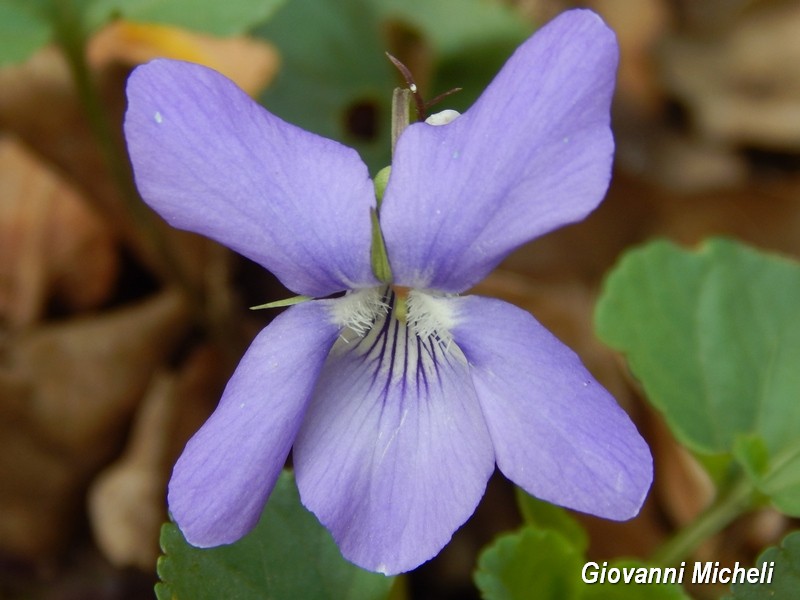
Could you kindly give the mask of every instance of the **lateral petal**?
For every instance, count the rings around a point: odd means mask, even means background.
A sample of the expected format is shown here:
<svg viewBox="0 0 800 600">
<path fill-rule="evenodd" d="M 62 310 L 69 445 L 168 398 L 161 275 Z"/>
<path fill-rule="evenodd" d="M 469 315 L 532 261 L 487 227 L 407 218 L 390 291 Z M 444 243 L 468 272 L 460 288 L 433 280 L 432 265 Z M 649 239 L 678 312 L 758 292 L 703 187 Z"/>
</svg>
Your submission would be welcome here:
<svg viewBox="0 0 800 600">
<path fill-rule="evenodd" d="M 475 104 L 464 114 L 442 127 L 419 123 L 409 126 L 399 139 L 381 210 L 381 224 L 396 284 L 459 293 L 481 280 L 513 249 L 560 226 L 582 219 L 601 202 L 610 180 L 613 146 L 609 115 L 619 50 L 613 33 L 594 12 L 574 9 L 559 16 L 519 47 Z"/>
<path fill-rule="evenodd" d="M 433 339 L 419 339 L 404 324 L 390 316 L 375 324 L 371 332 L 359 341 L 338 341 L 327 360 L 292 454 L 301 500 L 332 533 L 345 557 L 365 569 L 393 574 L 410 570 L 436 555 L 476 508 L 495 465 L 491 442 L 463 357 Z"/>
<path fill-rule="evenodd" d="M 173 226 L 206 235 L 266 267 L 294 292 L 316 297 L 375 283 L 370 267 L 370 209 L 375 203 L 373 187 L 366 167 L 354 150 L 286 123 L 259 106 L 231 81 L 207 67 L 179 61 L 160 59 L 137 68 L 128 79 L 128 105 L 124 128 L 137 186 L 144 200 Z"/>
<path fill-rule="evenodd" d="M 500 300 L 469 296 L 451 299 L 457 324 L 452 330 L 453 337 L 469 360 L 472 379 L 491 434 L 498 466 L 507 477 L 534 496 L 572 509 L 615 520 L 629 519 L 638 513 L 652 482 L 652 460 L 648 447 L 629 418 L 612 397 L 587 371 L 575 353 L 563 344 L 528 313 Z"/>
<path fill-rule="evenodd" d="M 255 526 L 287 457 L 326 356 L 340 329 L 332 324 L 328 310 L 329 301 L 313 301 L 291 307 L 281 314 L 257 336 L 245 354 L 228 384 L 217 409 L 197 433 L 191 438 L 174 468 L 169 487 L 168 502 L 171 513 L 189 543 L 203 548 L 237 541 Z"/>
</svg>

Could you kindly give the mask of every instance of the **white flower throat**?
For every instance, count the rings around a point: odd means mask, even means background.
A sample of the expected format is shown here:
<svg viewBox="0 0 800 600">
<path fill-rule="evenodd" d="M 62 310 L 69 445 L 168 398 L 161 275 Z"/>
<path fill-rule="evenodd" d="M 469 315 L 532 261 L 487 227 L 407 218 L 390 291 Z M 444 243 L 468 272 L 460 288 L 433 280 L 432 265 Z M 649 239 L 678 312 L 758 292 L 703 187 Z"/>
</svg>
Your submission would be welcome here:
<svg viewBox="0 0 800 600">
<path fill-rule="evenodd" d="M 333 320 L 343 329 L 331 353 L 356 352 L 362 355 L 365 361 L 375 367 L 374 373 L 390 380 L 413 378 L 417 384 L 427 383 L 431 377 L 436 378 L 438 366 L 443 361 L 466 364 L 466 358 L 452 339 L 450 331 L 456 323 L 451 309 L 441 298 L 429 293 L 388 286 L 354 291 L 339 299 L 333 306 Z"/>
<path fill-rule="evenodd" d="M 374 372 L 383 374 L 382 368 L 388 368 L 390 381 L 399 366 L 406 375 L 412 370 L 417 372 L 417 377 L 429 367 L 436 367 L 440 359 L 454 360 L 466 366 L 467 361 L 460 349 L 454 344 L 450 332 L 456 323 L 451 307 L 443 300 L 444 296 L 388 284 L 383 286 L 351 291 L 332 305 L 332 316 L 334 323 L 343 329 L 330 354 L 355 351 L 363 355 L 368 362 L 377 359 L 380 368 Z M 385 251 L 377 211 L 373 211 L 373 249 L 372 262 L 373 272 L 378 280 L 387 281 L 391 280 L 391 271 Z M 445 110 L 426 118 L 427 125 L 441 126 L 451 122 L 460 116 L 457 111 Z M 379 208 L 389 177 L 390 167 L 385 167 L 375 178 L 376 200 Z M 376 248 L 384 249 L 382 253 L 375 253 Z"/>
</svg>

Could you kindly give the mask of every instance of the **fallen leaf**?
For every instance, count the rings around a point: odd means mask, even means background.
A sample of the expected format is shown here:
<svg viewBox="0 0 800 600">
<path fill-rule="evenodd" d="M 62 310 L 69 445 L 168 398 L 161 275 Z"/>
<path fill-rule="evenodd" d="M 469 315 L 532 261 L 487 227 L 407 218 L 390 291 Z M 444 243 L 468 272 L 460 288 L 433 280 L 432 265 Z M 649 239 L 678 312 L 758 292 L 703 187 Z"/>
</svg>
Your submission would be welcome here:
<svg viewBox="0 0 800 600">
<path fill-rule="evenodd" d="M 158 556 L 158 535 L 165 516 L 163 506 L 165 479 L 164 450 L 175 408 L 175 377 L 165 373 L 159 373 L 154 378 L 136 414 L 127 447 L 123 456 L 95 479 L 90 488 L 88 498 L 89 517 L 98 547 L 115 567 L 137 567 L 143 569 L 152 569 Z"/>
<path fill-rule="evenodd" d="M 115 240 L 103 222 L 87 205 L 76 189 L 51 170 L 14 138 L 0 138 L 0 212 L 0 317 L 13 328 L 25 327 L 40 319 L 48 303 L 55 300 L 67 311 L 84 311 L 100 305 L 112 295 L 119 268 L 119 261 Z"/>
<path fill-rule="evenodd" d="M 800 147 L 800 72 L 796 67 L 800 62 L 800 5 L 796 2 L 762 2 L 753 4 L 751 10 L 732 13 L 737 17 L 722 31 L 717 24 L 712 30 L 691 31 L 675 35 L 663 42 L 660 55 L 665 84 L 673 95 L 684 103 L 691 114 L 693 122 L 705 138 L 730 144 L 796 152 Z"/>
<path fill-rule="evenodd" d="M 687 449 L 680 445 L 675 439 L 660 416 L 652 414 L 649 440 L 654 459 L 654 467 L 659 479 L 656 488 L 660 505 L 675 529 L 680 529 L 698 517 L 714 500 L 716 489 L 708 474 Z"/>
<path fill-rule="evenodd" d="M 671 13 L 663 0 L 642 0 L 632 3 L 627 0 L 591 0 L 587 6 L 599 13 L 616 34 L 620 49 L 620 60 L 618 72 L 616 95 L 625 97 L 626 104 L 639 113 L 653 116 L 663 108 L 664 96 L 655 66 L 653 50 L 665 33 L 669 31 Z"/>
<path fill-rule="evenodd" d="M 111 124 L 114 150 L 121 163 L 119 177 L 113 177 L 99 143 L 89 126 L 64 57 L 55 47 L 46 47 L 22 64 L 0 69 L 0 128 L 11 133 L 53 170 L 59 172 L 103 220 L 114 236 L 122 242 L 135 260 L 158 278 L 173 283 L 177 278 L 176 271 L 180 268 L 182 280 L 200 289 L 204 268 L 204 248 L 211 243 L 199 237 L 172 229 L 139 199 L 129 173 L 121 126 L 124 104 L 124 86 L 128 69 L 111 68 L 92 74 L 103 102 L 103 111 Z"/>
<path fill-rule="evenodd" d="M 167 479 L 184 444 L 214 407 L 224 386 L 227 375 L 215 350 L 202 346 L 193 352 L 179 373 L 160 372 L 152 381 L 147 393 L 136 414 L 125 450 L 121 457 L 99 475 L 92 483 L 88 497 L 89 518 L 98 546 L 109 561 L 117 567 L 134 567 L 147 571 L 152 571 L 159 553 L 159 536 L 162 523 L 167 519 L 165 500 Z"/>
<path fill-rule="evenodd" d="M 94 317 L 84 317 L 32 329 L 10 338 L 5 355 L 0 383 L 5 389 L 0 397 L 0 437 L 3 441 L 0 463 L 0 551 L 14 557 L 35 558 L 57 552 L 68 538 L 79 511 L 84 488 L 91 475 L 108 462 L 118 449 L 131 416 L 144 393 L 155 370 L 170 354 L 189 323 L 187 306 L 176 292 L 168 291 L 144 303 Z"/>
<path fill-rule="evenodd" d="M 279 62 L 277 51 L 267 43 L 247 37 L 219 38 L 192 32 L 172 26 L 136 23 L 120 20 L 110 24 L 95 34 L 87 49 L 89 62 L 97 70 L 101 70 L 113 62 L 134 66 L 161 57 L 183 60 L 208 66 L 227 76 L 249 94 L 254 95 L 267 86 L 277 73 Z"/>
</svg>

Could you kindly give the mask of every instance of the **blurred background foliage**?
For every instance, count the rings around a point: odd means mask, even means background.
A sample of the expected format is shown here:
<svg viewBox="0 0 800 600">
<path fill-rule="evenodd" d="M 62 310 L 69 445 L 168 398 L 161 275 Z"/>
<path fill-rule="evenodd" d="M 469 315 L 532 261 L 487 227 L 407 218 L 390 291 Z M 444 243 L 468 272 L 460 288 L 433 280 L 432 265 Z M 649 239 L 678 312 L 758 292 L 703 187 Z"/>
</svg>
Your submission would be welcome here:
<svg viewBox="0 0 800 600">
<path fill-rule="evenodd" d="M 761 551 L 797 528 L 798 500 L 798 338 L 797 264 L 707 239 L 721 235 L 795 260 L 800 254 L 800 1 L 794 0 L 494 0 L 0 0 L 0 599 L 136 599 L 153 597 L 166 480 L 182 445 L 209 414 L 245 346 L 273 314 L 246 308 L 288 295 L 267 272 L 205 239 L 170 230 L 136 196 L 121 135 L 125 80 L 132 67 L 160 55 L 203 63 L 226 74 L 266 107 L 290 122 L 358 148 L 373 173 L 389 162 L 389 106 L 392 89 L 403 81 L 384 55 L 387 50 L 408 65 L 425 98 L 461 86 L 441 107 L 466 109 L 521 40 L 556 14 L 579 4 L 597 10 L 619 35 L 621 61 L 613 115 L 617 149 L 614 179 L 607 200 L 586 221 L 552 233 L 517 251 L 475 291 L 504 298 L 530 311 L 573 348 L 634 419 L 653 450 L 657 472 L 654 487 L 640 517 L 622 524 L 537 508 L 495 475 L 476 514 L 437 558 L 391 586 L 392 597 L 422 599 L 591 597 L 565 569 L 584 560 L 653 559 L 666 540 L 713 508 L 734 474 L 747 484 L 746 515 L 722 523 L 692 555 L 696 559 L 753 565 Z M 705 399 L 715 410 L 707 427 L 691 416 L 691 400 L 669 376 L 678 371 L 719 384 Z M 165 528 L 160 574 L 178 586 L 170 564 L 198 564 L 173 529 Z M 710 585 L 663 592 L 665 598 L 719 598 L 728 588 Z M 335 584 L 384 596 L 386 589 L 344 569 Z M 797 569 L 796 535 L 768 552 Z M 686 360 L 685 331 L 699 331 L 701 366 Z M 289 510 L 286 530 L 307 531 L 307 515 Z M 768 362 L 781 368 L 776 379 L 763 369 L 778 337 L 783 344 Z M 292 488 L 284 481 L 281 494 L 267 511 L 278 511 Z M 734 598 L 761 598 L 750 588 L 734 590 Z M 680 309 L 665 321 L 658 301 Z M 534 578 L 533 555 L 550 579 Z M 316 558 L 337 574 L 325 550 Z M 752 300 L 749 313 L 730 298 Z M 657 237 L 672 240 L 632 251 Z M 712 363 L 722 354 L 738 362 Z"/>
</svg>

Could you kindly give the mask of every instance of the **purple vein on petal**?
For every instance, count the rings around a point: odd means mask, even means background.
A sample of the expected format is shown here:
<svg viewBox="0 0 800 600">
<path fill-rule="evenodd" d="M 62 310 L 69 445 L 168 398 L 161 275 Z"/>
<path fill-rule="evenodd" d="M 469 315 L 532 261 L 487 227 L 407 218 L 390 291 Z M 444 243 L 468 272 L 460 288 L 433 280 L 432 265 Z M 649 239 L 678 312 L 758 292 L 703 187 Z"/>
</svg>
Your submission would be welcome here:
<svg viewBox="0 0 800 600">
<path fill-rule="evenodd" d="M 328 358 L 295 445 L 294 460 L 302 500 L 332 532 L 346 557 L 363 567 L 388 573 L 397 573 L 417 566 L 437 553 L 455 531 L 474 511 L 494 466 L 494 457 L 487 429 L 469 377 L 467 363 L 453 346 L 447 352 L 442 341 L 431 335 L 422 339 L 412 325 L 394 315 L 395 292 L 387 290 L 384 295 L 386 308 L 360 336 L 339 338 Z"/>
</svg>

